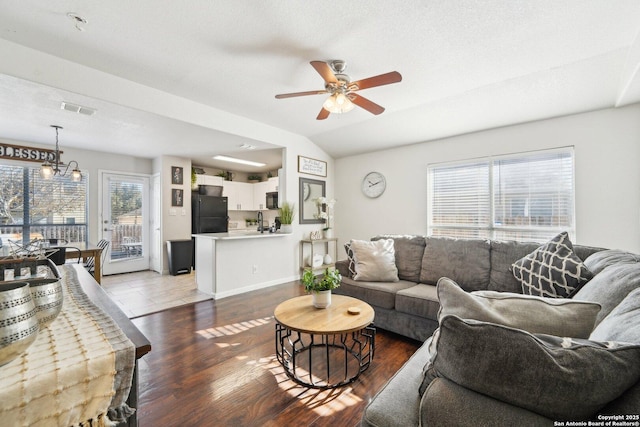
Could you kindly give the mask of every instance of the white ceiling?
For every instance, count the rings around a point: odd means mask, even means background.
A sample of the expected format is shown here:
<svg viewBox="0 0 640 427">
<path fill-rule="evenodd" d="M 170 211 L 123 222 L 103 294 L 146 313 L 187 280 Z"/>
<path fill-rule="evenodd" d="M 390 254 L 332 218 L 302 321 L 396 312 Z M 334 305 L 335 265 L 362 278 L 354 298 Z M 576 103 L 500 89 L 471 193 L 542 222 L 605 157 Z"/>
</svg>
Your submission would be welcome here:
<svg viewBox="0 0 640 427">
<path fill-rule="evenodd" d="M 272 140 L 242 131 L 257 123 L 308 138 L 335 158 L 523 122 L 640 102 L 640 0 L 537 0 L 463 1 L 440 0 L 280 1 L 242 0 L 226 1 L 114 0 L 99 2 L 80 1 L 0 0 L 0 39 L 15 52 L 35 50 L 84 66 L 69 68 L 68 84 L 56 88 L 46 83 L 48 70 L 38 70 L 14 57 L 0 60 L 0 138 L 53 144 L 52 123 L 64 125 L 60 144 L 151 157 L 171 155 L 190 157 L 199 165 L 218 166 L 209 160 L 212 154 L 263 157 L 277 163 L 281 157 Z M 358 93 L 387 108 L 382 115 L 374 116 L 362 109 L 316 121 L 325 95 L 275 100 L 275 94 L 323 89 L 323 82 L 308 61 L 346 59 L 348 73 L 354 81 L 395 70 L 404 76 L 401 83 L 364 90 Z M 189 104 L 233 114 L 236 133 L 225 123 L 203 125 L 160 112 L 176 106 L 142 108 L 128 99 L 108 100 L 96 91 L 77 92 L 75 83 L 92 78 L 96 70 L 119 78 L 124 89 L 132 82 L 171 96 L 157 99 L 185 99 Z M 61 100 L 98 109 L 94 116 L 88 117 L 59 110 Z M 72 11 L 89 21 L 78 31 L 68 14 Z M 252 152 L 239 151 L 238 146 L 246 141 L 258 148 Z"/>
</svg>

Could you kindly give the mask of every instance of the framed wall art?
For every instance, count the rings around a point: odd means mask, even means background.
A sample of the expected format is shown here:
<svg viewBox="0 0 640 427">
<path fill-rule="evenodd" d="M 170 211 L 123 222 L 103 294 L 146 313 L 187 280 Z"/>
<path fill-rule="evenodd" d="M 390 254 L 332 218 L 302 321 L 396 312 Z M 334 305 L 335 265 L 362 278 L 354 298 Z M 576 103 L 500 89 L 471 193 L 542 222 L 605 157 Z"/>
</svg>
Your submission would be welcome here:
<svg viewBox="0 0 640 427">
<path fill-rule="evenodd" d="M 327 175 L 327 163 L 324 161 L 314 159 L 298 155 L 298 172 L 317 176 L 326 177 Z"/>
<path fill-rule="evenodd" d="M 183 205 L 184 190 L 180 189 L 172 189 L 172 206 L 177 207 L 182 207 Z"/>
<path fill-rule="evenodd" d="M 319 197 L 326 197 L 326 188 L 325 181 L 317 180 L 306 178 L 299 178 L 299 224 L 323 224 L 324 220 L 318 217 L 319 212 L 317 203 L 316 202 Z"/>
<path fill-rule="evenodd" d="M 173 166 L 171 168 L 171 183 L 173 184 L 182 185 L 184 181 L 183 172 L 183 167 L 179 167 Z"/>
</svg>

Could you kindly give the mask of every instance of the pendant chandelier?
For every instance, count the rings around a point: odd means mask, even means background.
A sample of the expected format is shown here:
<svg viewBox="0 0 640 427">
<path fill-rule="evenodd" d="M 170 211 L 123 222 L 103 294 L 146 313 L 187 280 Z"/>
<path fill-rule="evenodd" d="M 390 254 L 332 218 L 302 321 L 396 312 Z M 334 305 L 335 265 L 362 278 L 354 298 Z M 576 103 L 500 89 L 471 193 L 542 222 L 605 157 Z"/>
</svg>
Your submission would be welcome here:
<svg viewBox="0 0 640 427">
<path fill-rule="evenodd" d="M 56 125 L 49 125 L 55 129 L 56 134 L 55 157 L 55 161 L 52 165 L 48 159 L 41 166 L 40 174 L 43 179 L 50 180 L 57 175 L 62 177 L 67 176 L 67 172 L 73 163 L 76 166 L 71 170 L 70 177 L 73 182 L 80 182 L 82 179 L 82 174 L 79 168 L 77 161 L 73 160 L 66 164 L 62 163 L 60 159 L 59 142 L 58 137 L 59 129 L 64 129 L 60 126 Z M 63 173 L 61 168 L 65 168 Z"/>
</svg>

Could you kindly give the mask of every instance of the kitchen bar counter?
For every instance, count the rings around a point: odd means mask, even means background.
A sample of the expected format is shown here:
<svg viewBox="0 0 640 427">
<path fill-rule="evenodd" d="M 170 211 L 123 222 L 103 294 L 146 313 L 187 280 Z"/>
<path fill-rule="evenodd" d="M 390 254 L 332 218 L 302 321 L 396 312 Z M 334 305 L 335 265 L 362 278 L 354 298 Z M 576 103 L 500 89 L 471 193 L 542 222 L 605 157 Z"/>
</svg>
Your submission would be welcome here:
<svg viewBox="0 0 640 427">
<path fill-rule="evenodd" d="M 283 237 L 291 234 L 278 232 L 274 233 L 269 233 L 267 230 L 263 233 L 253 230 L 235 230 L 225 233 L 211 233 L 195 234 L 191 236 L 196 237 L 211 239 L 216 240 L 224 240 L 247 239 L 259 238 L 278 237 Z"/>
<path fill-rule="evenodd" d="M 195 241 L 195 276 L 198 290 L 213 296 L 214 300 L 287 282 L 296 279 L 295 254 L 291 252 L 293 234 L 279 233 L 259 232 L 252 230 L 234 230 L 227 233 L 215 233 L 193 234 Z"/>
</svg>

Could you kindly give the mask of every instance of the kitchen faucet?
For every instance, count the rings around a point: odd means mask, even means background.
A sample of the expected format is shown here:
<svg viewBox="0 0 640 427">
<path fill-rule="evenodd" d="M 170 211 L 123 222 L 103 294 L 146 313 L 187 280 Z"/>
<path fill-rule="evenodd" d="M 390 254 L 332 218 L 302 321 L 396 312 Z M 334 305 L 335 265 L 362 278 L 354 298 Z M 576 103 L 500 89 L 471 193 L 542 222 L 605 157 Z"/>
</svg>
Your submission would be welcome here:
<svg viewBox="0 0 640 427">
<path fill-rule="evenodd" d="M 258 211 L 258 227 L 257 231 L 261 232 L 259 233 L 264 233 L 263 215 L 262 211 Z"/>
</svg>

